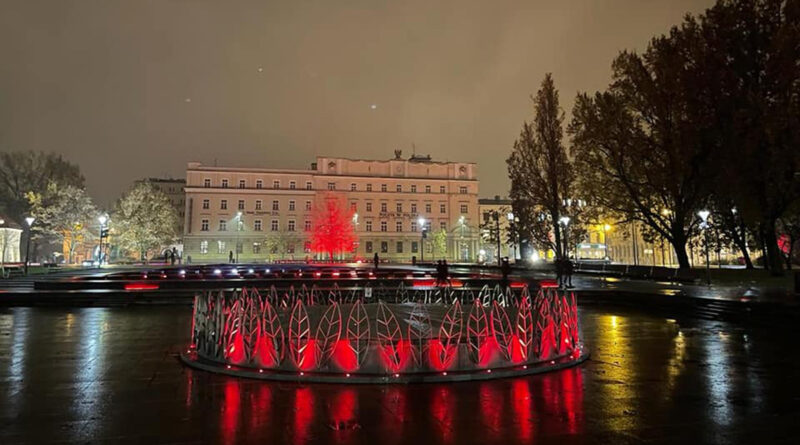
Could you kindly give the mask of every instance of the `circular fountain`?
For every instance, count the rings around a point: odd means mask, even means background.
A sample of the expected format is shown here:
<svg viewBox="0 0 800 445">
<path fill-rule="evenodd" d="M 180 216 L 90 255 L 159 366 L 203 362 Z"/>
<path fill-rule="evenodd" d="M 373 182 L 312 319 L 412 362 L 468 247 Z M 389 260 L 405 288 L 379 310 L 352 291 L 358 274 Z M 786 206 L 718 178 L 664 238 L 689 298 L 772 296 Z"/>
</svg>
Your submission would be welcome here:
<svg viewBox="0 0 800 445">
<path fill-rule="evenodd" d="M 381 280 L 367 280 L 343 283 L 328 281 L 322 286 L 282 282 L 285 286 L 243 286 L 231 289 L 206 290 L 195 296 L 190 348 L 180 357 L 187 365 L 200 369 L 245 377 L 279 380 L 361 383 L 456 381 L 488 379 L 544 372 L 577 364 L 589 357 L 580 342 L 575 296 L 549 287 L 531 293 L 527 284 L 480 281 L 482 288 L 471 287 L 458 280 L 420 280 L 411 283 L 393 282 L 387 287 Z"/>
</svg>

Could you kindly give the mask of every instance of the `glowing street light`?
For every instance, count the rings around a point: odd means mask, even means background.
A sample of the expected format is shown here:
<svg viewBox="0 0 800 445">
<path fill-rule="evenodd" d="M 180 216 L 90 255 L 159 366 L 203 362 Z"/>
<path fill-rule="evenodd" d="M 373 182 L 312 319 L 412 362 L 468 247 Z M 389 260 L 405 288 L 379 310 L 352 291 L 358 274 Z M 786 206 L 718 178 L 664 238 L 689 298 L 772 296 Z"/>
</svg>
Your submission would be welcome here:
<svg viewBox="0 0 800 445">
<path fill-rule="evenodd" d="M 240 232 L 242 228 L 242 212 L 238 211 L 236 215 L 237 226 L 236 241 L 235 249 L 236 253 L 236 260 L 235 260 L 238 265 L 239 261 L 239 240 Z"/>
<path fill-rule="evenodd" d="M 708 240 L 708 219 L 710 212 L 706 209 L 697 212 L 702 221 L 700 228 L 703 230 L 705 242 L 706 263 L 707 279 L 707 285 L 711 285 L 710 274 L 709 247 Z"/>
<path fill-rule="evenodd" d="M 105 226 L 108 221 L 107 215 L 102 214 L 98 217 L 98 221 L 100 225 L 100 238 L 98 258 L 98 266 L 102 266 L 104 257 L 103 240 L 108 235 L 108 231 Z"/>
<path fill-rule="evenodd" d="M 26 217 L 25 220 L 28 226 L 28 235 L 26 245 L 25 265 L 24 270 L 25 275 L 28 275 L 29 259 L 30 242 L 31 236 L 31 231 L 32 225 L 36 219 L 33 217 Z"/>
<path fill-rule="evenodd" d="M 426 230 L 425 225 L 426 221 L 423 217 L 419 217 L 418 219 L 418 223 L 420 227 L 421 233 L 420 249 L 421 261 L 424 261 L 424 241 L 426 237 Z"/>
</svg>

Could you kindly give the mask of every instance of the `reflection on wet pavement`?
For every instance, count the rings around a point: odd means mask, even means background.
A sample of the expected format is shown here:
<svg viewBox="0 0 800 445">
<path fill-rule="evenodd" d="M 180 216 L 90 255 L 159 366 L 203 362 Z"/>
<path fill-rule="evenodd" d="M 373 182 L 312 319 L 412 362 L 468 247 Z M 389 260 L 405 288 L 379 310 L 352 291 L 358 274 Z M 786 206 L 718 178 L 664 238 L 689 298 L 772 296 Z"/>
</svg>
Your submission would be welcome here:
<svg viewBox="0 0 800 445">
<path fill-rule="evenodd" d="M 683 326 L 672 320 L 588 306 L 579 310 L 584 337 L 593 359 L 579 367 L 544 375 L 474 383 L 372 386 L 300 385 L 243 380 L 191 370 L 180 365 L 174 356 L 187 342 L 191 309 L 187 307 L 135 307 L 123 308 L 48 309 L 18 308 L 0 312 L 0 443 L 82 442 L 87 443 L 318 443 L 437 443 L 452 444 L 475 443 L 590 442 L 638 443 L 643 441 L 705 443 L 789 440 L 798 418 L 800 391 L 791 383 L 798 363 L 786 333 L 739 329 L 725 323 L 701 322 Z"/>
</svg>

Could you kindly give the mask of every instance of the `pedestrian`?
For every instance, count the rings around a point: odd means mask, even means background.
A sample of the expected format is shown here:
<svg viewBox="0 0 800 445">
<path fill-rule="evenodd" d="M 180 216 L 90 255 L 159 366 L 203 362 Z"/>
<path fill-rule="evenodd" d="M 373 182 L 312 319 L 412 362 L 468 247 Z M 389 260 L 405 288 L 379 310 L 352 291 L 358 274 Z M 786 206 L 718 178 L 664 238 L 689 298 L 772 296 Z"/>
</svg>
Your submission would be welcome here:
<svg viewBox="0 0 800 445">
<path fill-rule="evenodd" d="M 229 263 L 233 263 L 234 261 L 234 255 L 232 250 L 230 251 L 229 252 Z"/>
<path fill-rule="evenodd" d="M 566 286 L 566 287 L 571 288 L 572 286 L 572 276 L 574 269 L 574 263 L 572 260 L 572 258 L 568 258 L 565 263 Z"/>
<path fill-rule="evenodd" d="M 501 265 L 501 272 L 502 276 L 501 287 L 509 287 L 509 277 L 511 270 L 508 258 L 507 257 L 502 260 Z"/>
<path fill-rule="evenodd" d="M 176 247 L 173 247 L 171 253 L 171 264 L 174 266 L 178 257 L 178 253 Z"/>
<path fill-rule="evenodd" d="M 442 261 L 437 259 L 436 264 L 436 284 L 439 285 L 443 284 L 443 268 Z"/>
<path fill-rule="evenodd" d="M 374 268 L 376 271 L 379 267 L 379 265 L 380 259 L 378 253 L 376 252 L 373 258 Z"/>
<path fill-rule="evenodd" d="M 449 266 L 445 258 L 442 262 L 442 276 L 443 280 L 447 283 L 449 283 Z"/>
<path fill-rule="evenodd" d="M 559 257 L 557 257 L 554 261 L 556 272 L 557 277 L 558 287 L 562 287 L 564 283 L 563 280 L 564 271 L 563 264 L 563 260 Z"/>
</svg>

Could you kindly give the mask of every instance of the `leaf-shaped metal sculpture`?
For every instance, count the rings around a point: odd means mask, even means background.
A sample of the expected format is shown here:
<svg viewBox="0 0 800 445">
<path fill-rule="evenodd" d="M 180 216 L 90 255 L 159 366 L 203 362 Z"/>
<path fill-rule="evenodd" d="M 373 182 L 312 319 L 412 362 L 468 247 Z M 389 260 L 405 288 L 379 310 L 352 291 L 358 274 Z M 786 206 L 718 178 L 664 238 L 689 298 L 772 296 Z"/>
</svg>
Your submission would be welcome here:
<svg viewBox="0 0 800 445">
<path fill-rule="evenodd" d="M 426 306 L 420 303 L 415 303 L 409 316 L 408 322 L 408 338 L 411 345 L 413 358 L 417 366 L 423 366 L 423 358 L 427 353 L 429 340 L 432 336 L 432 329 L 429 312 Z"/>
<path fill-rule="evenodd" d="M 438 339 L 441 346 L 438 359 L 443 369 L 448 369 L 455 359 L 460 341 L 463 321 L 462 318 L 462 312 L 460 303 L 457 300 L 449 309 L 446 313 L 440 326 Z"/>
<path fill-rule="evenodd" d="M 273 366 L 278 366 L 283 359 L 285 352 L 283 329 L 277 312 L 267 298 L 263 301 L 261 322 L 263 327 L 261 328 L 262 336 L 259 342 L 259 347 L 263 349 L 255 353 L 256 357 L 262 356 L 259 353 L 268 355 L 267 360 Z"/>
<path fill-rule="evenodd" d="M 390 372 L 395 372 L 399 370 L 402 364 L 402 359 L 400 349 L 400 344 L 402 341 L 402 333 L 395 316 L 389 307 L 382 301 L 378 303 L 376 321 L 376 331 L 380 348 L 384 357 L 387 367 Z"/>
<path fill-rule="evenodd" d="M 364 305 L 357 299 L 351 309 L 348 318 L 346 332 L 346 338 L 351 349 L 356 359 L 356 363 L 359 368 L 362 365 L 368 349 L 370 336 L 370 321 Z"/>
<path fill-rule="evenodd" d="M 246 356 L 248 361 L 252 361 L 256 349 L 261 335 L 261 304 L 259 295 L 255 288 L 249 289 L 243 287 L 242 294 L 244 309 L 242 312 L 242 334 Z"/>
<path fill-rule="evenodd" d="M 297 299 L 290 316 L 288 340 L 290 353 L 295 365 L 300 369 L 308 369 L 311 365 L 309 358 L 314 356 L 313 352 L 309 353 L 307 350 L 312 341 L 311 336 L 310 325 L 307 312 L 304 306 L 302 299 Z"/>
<path fill-rule="evenodd" d="M 510 360 L 511 356 L 511 345 L 513 333 L 509 319 L 505 309 L 497 300 L 493 304 L 491 312 L 491 324 L 492 334 L 497 342 L 500 350 L 503 356 L 506 360 Z"/>
<path fill-rule="evenodd" d="M 534 329 L 530 298 L 527 293 L 525 288 L 519 301 L 519 306 L 516 318 L 516 340 L 518 343 L 518 350 L 521 356 L 521 360 L 527 361 L 531 352 L 534 335 Z"/>
<path fill-rule="evenodd" d="M 467 339 L 471 360 L 477 364 L 482 364 L 486 363 L 487 357 L 483 356 L 487 349 L 483 347 L 489 337 L 489 326 L 485 310 L 482 305 L 480 300 L 476 298 L 471 306 L 467 323 Z"/>
<path fill-rule="evenodd" d="M 315 352 L 317 354 L 316 358 L 317 366 L 321 367 L 325 366 L 341 336 L 342 324 L 341 312 L 338 303 L 333 302 L 324 313 L 317 327 L 315 338 L 317 346 Z"/>
</svg>

